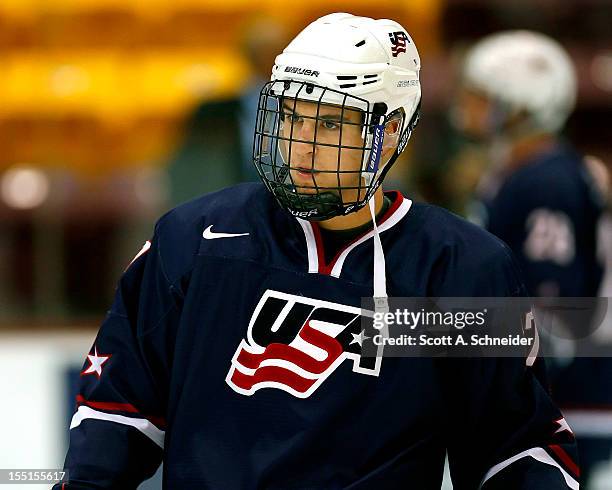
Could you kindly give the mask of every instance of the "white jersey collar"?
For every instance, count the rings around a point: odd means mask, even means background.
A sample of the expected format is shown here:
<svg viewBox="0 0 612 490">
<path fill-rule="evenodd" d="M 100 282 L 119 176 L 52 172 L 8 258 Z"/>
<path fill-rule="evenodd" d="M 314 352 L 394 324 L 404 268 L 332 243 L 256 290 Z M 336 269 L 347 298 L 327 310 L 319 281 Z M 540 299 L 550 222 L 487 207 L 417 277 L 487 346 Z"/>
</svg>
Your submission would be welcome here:
<svg viewBox="0 0 612 490">
<path fill-rule="evenodd" d="M 325 264 L 325 255 L 321 236 L 318 225 L 302 219 L 296 218 L 303 230 L 305 237 L 308 254 L 308 272 L 326 274 L 336 277 L 340 277 L 344 263 L 349 253 L 361 244 L 372 238 L 374 234 L 373 229 L 359 236 L 342 249 L 338 253 L 329 264 Z M 401 221 L 411 208 L 412 201 L 403 197 L 399 191 L 392 191 L 388 194 L 393 201 L 391 206 L 377 224 L 378 232 L 381 233 L 391 228 Z"/>
</svg>

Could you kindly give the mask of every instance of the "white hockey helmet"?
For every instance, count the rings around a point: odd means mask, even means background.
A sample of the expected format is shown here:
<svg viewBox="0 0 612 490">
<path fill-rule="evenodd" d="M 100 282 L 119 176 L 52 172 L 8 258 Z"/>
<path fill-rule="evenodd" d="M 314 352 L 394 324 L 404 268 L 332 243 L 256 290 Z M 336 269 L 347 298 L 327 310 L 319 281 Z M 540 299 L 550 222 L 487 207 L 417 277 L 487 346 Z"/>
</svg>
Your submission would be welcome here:
<svg viewBox="0 0 612 490">
<path fill-rule="evenodd" d="M 283 207 L 296 216 L 314 220 L 326 219 L 355 211 L 367 203 L 397 157 L 404 149 L 418 120 L 421 92 L 419 80 L 420 60 L 416 47 L 405 29 L 395 21 L 385 19 L 377 20 L 344 13 L 333 13 L 325 16 L 308 25 L 284 50 L 276 59 L 270 82 L 263 87 L 260 97 L 254 144 L 254 163 L 262 180 Z M 301 193 L 293 182 L 289 171 L 292 167 L 290 146 L 293 140 L 281 134 L 283 102 L 301 100 L 345 108 L 358 109 L 363 112 L 362 131 L 362 164 L 359 172 L 360 199 L 347 201 L 342 194 L 342 189 L 312 187 L 313 192 Z M 381 162 L 380 157 L 384 136 L 384 125 L 391 118 L 399 117 L 401 121 L 398 143 L 394 155 L 386 162 Z M 340 152 L 343 147 L 341 132 L 340 138 L 336 146 Z M 281 140 L 290 150 L 279 151 Z M 313 144 L 319 144 L 315 133 Z"/>
<path fill-rule="evenodd" d="M 575 70 L 571 60 L 563 48 L 554 40 L 540 33 L 520 30 L 497 33 L 483 39 L 474 45 L 467 55 L 464 65 L 464 81 L 466 85 L 482 92 L 486 96 L 501 104 L 509 116 L 523 111 L 528 114 L 531 126 L 535 129 L 554 133 L 561 129 L 572 111 L 576 102 L 577 83 Z"/>
</svg>

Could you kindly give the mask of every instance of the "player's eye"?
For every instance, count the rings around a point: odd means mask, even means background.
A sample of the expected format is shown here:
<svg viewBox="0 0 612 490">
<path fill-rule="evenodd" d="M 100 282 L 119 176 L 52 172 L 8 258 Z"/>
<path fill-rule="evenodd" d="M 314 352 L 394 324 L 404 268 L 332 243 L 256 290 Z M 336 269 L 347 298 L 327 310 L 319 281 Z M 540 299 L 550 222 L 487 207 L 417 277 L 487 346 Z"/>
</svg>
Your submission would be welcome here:
<svg viewBox="0 0 612 490">
<path fill-rule="evenodd" d="M 293 124 L 293 123 L 297 123 L 301 121 L 302 119 L 301 117 L 296 115 L 292 113 L 283 113 L 283 120 L 285 120 Z"/>
<path fill-rule="evenodd" d="M 332 130 L 338 129 L 339 127 L 339 122 L 331 120 L 323 120 L 322 125 L 325 129 Z"/>
</svg>

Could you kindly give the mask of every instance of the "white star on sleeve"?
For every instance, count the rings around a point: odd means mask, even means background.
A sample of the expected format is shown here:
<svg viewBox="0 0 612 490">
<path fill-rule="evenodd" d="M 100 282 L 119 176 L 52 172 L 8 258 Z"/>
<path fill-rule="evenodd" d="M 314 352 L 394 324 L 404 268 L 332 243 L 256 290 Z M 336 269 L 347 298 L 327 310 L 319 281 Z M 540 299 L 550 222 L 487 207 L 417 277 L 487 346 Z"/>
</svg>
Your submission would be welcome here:
<svg viewBox="0 0 612 490">
<path fill-rule="evenodd" d="M 94 355 L 87 355 L 90 365 L 80 374 L 84 375 L 91 374 L 95 373 L 99 379 L 102 373 L 102 366 L 110 359 L 111 355 L 98 355 L 96 346 L 94 346 Z"/>
<path fill-rule="evenodd" d="M 569 426 L 569 425 L 565 419 L 566 418 L 561 418 L 557 420 L 555 420 L 555 423 L 559 425 L 559 427 L 555 432 L 555 434 L 558 433 L 566 431 L 573 435 L 573 432 Z"/>
</svg>

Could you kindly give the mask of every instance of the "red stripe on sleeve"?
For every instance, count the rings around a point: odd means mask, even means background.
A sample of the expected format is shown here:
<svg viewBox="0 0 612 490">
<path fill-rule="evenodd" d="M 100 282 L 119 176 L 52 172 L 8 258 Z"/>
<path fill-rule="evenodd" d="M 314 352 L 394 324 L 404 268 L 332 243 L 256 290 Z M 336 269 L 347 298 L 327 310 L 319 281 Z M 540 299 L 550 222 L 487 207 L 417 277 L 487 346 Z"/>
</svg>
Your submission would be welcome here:
<svg viewBox="0 0 612 490">
<path fill-rule="evenodd" d="M 81 403 L 91 407 L 92 408 L 96 408 L 104 410 L 117 411 L 121 411 L 131 413 L 140 413 L 138 409 L 132 405 L 128 403 L 101 402 L 88 401 L 81 395 L 77 395 L 77 403 Z"/>
<path fill-rule="evenodd" d="M 83 404 L 92 408 L 108 411 L 117 411 L 131 413 L 142 414 L 136 407 L 131 404 L 127 403 L 101 402 L 86 400 L 80 393 L 76 398 L 77 404 Z M 154 416 L 142 416 L 158 427 L 163 429 L 166 425 L 165 418 Z"/>
<path fill-rule="evenodd" d="M 558 445 L 549 445 L 549 447 L 573 474 L 578 477 L 580 476 L 580 470 L 576 463 L 575 463 L 563 448 Z"/>
</svg>

